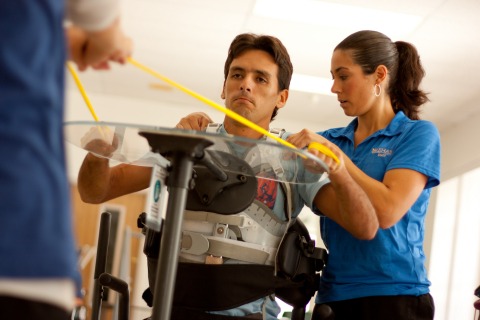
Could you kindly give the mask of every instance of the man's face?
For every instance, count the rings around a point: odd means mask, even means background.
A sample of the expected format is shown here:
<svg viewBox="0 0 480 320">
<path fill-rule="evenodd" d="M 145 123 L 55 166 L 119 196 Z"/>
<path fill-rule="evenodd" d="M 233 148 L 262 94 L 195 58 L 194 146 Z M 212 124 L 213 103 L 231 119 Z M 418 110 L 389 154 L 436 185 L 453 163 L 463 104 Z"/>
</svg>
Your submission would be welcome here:
<svg viewBox="0 0 480 320">
<path fill-rule="evenodd" d="M 262 127 L 266 129 L 268 128 L 273 111 L 275 107 L 282 108 L 285 104 L 288 97 L 288 90 L 283 90 L 279 92 L 278 85 L 278 68 L 273 59 L 267 52 L 260 50 L 247 50 L 233 60 L 229 69 L 228 75 L 225 81 L 221 97 L 225 100 L 226 107 Z"/>
</svg>

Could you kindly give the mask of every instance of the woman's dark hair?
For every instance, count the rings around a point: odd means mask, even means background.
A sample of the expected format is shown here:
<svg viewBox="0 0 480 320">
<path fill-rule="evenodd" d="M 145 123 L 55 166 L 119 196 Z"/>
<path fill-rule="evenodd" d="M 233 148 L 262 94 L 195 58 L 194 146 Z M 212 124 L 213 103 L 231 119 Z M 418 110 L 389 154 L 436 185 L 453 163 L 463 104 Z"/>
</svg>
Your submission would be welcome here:
<svg viewBox="0 0 480 320">
<path fill-rule="evenodd" d="M 411 43 L 400 41 L 392 42 L 390 38 L 379 32 L 367 30 L 363 30 L 352 34 L 346 38 L 335 47 L 335 50 L 350 50 L 352 53 L 352 58 L 355 63 L 361 66 L 364 74 L 372 74 L 379 65 L 384 65 L 388 70 L 390 78 L 387 88 L 395 113 L 401 110 L 411 119 L 419 120 L 420 106 L 429 101 L 427 94 L 419 88 L 421 82 L 425 75 L 425 72 L 421 64 L 419 55 L 415 47 Z"/>
<path fill-rule="evenodd" d="M 279 91 L 290 88 L 289 87 L 293 71 L 293 66 L 291 62 L 290 57 L 285 47 L 279 39 L 275 37 L 266 35 L 258 35 L 250 33 L 244 33 L 235 37 L 230 46 L 224 68 L 224 75 L 226 80 L 227 78 L 231 63 L 237 57 L 247 50 L 261 50 L 266 52 L 271 55 L 278 67 L 278 83 Z M 274 119 L 278 112 L 278 108 L 275 108 L 272 115 L 271 120 Z"/>
</svg>

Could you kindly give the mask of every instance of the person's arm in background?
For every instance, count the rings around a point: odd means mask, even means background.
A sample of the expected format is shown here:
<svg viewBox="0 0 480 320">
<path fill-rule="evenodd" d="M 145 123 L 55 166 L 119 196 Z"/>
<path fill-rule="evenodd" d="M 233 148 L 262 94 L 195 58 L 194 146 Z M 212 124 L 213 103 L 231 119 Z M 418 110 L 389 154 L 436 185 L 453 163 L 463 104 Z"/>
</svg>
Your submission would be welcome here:
<svg viewBox="0 0 480 320">
<path fill-rule="evenodd" d="M 127 58 L 131 55 L 133 46 L 130 38 L 125 35 L 121 27 L 120 20 L 119 0 L 67 0 L 67 18 L 70 23 L 66 28 L 66 36 L 68 41 L 69 53 L 70 59 L 75 62 L 80 70 L 84 70 L 89 66 L 95 69 L 109 69 L 109 62 L 112 61 L 124 64 Z"/>
<path fill-rule="evenodd" d="M 79 70 L 85 70 L 88 66 L 97 69 L 109 69 L 109 62 L 125 63 L 132 51 L 132 40 L 124 34 L 120 22 L 120 0 L 68 0 L 66 4 L 66 13 L 67 23 L 65 29 L 69 52 L 69 59 L 76 63 Z M 149 186 L 151 168 L 127 165 L 122 164 L 111 168 L 108 159 L 95 156 L 93 153 L 89 153 L 85 158 L 80 169 L 78 179 L 78 188 L 82 200 L 89 203 L 101 203 L 119 196 L 144 189 Z M 115 150 L 116 146 L 96 140 L 96 144 L 90 146 L 95 152 L 106 156 Z"/>
</svg>

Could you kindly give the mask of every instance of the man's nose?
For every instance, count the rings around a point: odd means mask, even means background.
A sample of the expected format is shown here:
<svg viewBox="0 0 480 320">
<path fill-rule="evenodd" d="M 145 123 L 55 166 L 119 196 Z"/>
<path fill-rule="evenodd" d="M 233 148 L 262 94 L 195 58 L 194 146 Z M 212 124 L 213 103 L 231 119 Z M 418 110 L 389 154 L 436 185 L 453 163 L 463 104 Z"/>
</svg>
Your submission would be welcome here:
<svg viewBox="0 0 480 320">
<path fill-rule="evenodd" d="M 240 85 L 241 87 L 239 88 L 243 91 L 248 91 L 250 92 L 252 88 L 253 80 L 249 77 L 245 77 L 242 81 Z"/>
</svg>

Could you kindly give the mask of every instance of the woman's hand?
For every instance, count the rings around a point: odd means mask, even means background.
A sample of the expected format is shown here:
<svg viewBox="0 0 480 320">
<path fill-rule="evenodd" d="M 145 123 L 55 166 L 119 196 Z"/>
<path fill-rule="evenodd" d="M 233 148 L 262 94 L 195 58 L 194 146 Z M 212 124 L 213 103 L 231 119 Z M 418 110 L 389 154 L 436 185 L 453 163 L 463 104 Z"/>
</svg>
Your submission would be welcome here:
<svg viewBox="0 0 480 320">
<path fill-rule="evenodd" d="M 329 169 L 329 175 L 335 174 L 339 170 L 344 170 L 345 168 L 343 157 L 343 152 L 334 144 L 328 140 L 312 131 L 307 129 L 304 129 L 297 133 L 290 135 L 286 140 L 300 149 L 308 148 L 308 151 L 321 160 L 322 160 Z M 318 173 L 324 172 L 322 167 L 314 160 L 308 159 L 305 163 L 306 168 L 313 172 Z M 330 152 L 322 152 L 322 148 L 317 148 L 309 145 L 313 142 L 317 143 L 326 148 Z"/>
</svg>

